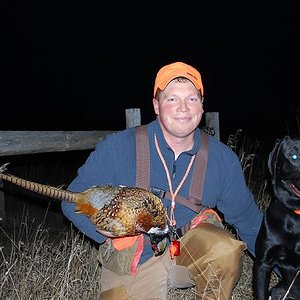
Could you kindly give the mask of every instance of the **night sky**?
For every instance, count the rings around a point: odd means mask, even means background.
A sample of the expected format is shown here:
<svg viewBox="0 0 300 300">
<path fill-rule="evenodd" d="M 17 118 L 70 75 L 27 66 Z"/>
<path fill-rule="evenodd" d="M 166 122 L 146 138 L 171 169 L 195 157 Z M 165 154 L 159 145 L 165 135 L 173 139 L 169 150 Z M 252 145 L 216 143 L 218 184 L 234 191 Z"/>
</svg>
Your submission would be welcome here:
<svg viewBox="0 0 300 300">
<path fill-rule="evenodd" d="M 161 66 L 176 61 L 183 61 L 196 67 L 202 73 L 205 95 L 205 111 L 219 111 L 221 131 L 227 132 L 236 128 L 244 128 L 248 133 L 279 136 L 287 130 L 295 131 L 300 128 L 296 121 L 300 118 L 299 83 L 299 10 L 296 6 L 296 1 L 196 1 L 106 1 L 22 1 L 2 0 L 0 6 L 1 56 L 0 63 L 1 109 L 0 130 L 119 130 L 125 128 L 125 108 L 141 107 L 142 123 L 150 122 L 154 117 L 152 106 L 152 93 L 155 75 Z"/>
</svg>

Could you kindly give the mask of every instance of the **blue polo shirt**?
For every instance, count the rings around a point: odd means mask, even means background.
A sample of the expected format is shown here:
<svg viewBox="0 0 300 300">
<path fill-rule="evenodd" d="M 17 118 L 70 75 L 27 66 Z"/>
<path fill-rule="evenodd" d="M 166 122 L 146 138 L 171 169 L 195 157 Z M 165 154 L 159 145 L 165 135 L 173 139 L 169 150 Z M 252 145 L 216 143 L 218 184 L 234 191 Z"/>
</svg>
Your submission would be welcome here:
<svg viewBox="0 0 300 300">
<path fill-rule="evenodd" d="M 247 187 L 239 159 L 231 149 L 214 137 L 209 136 L 209 150 L 202 199 L 202 205 L 211 208 L 216 208 L 223 214 L 225 221 L 237 230 L 239 238 L 245 242 L 251 254 L 255 254 L 255 241 L 261 224 L 262 214 L 256 204 L 252 194 Z M 81 192 L 95 185 L 104 185 L 109 184 L 114 186 L 121 185 L 134 187 L 136 180 L 136 155 L 135 128 L 130 128 L 108 136 L 99 142 L 84 164 L 79 168 L 77 176 L 67 188 L 72 191 Z M 176 160 L 174 153 L 165 140 L 158 121 L 156 120 L 148 124 L 148 129 L 150 153 L 150 185 L 168 191 L 169 187 L 166 173 L 154 143 L 154 134 L 156 134 L 160 149 L 171 175 L 176 168 L 176 176 L 172 176 L 172 186 L 175 191 L 185 173 L 192 155 L 196 154 L 201 144 L 200 130 L 197 128 L 195 132 L 195 140 L 193 148 L 189 151 L 181 153 Z M 62 210 L 65 216 L 85 235 L 99 243 L 104 243 L 105 237 L 96 231 L 96 228 L 86 215 L 74 213 L 75 203 L 62 202 Z M 176 224 L 178 228 L 192 220 L 197 214 L 190 209 L 177 203 L 175 209 Z M 178 193 L 184 197 L 188 197 L 193 167 L 190 172 Z M 154 254 L 150 245 L 146 245 L 141 258 L 141 264 Z M 169 199 L 161 199 L 169 211 L 171 202 Z"/>
</svg>

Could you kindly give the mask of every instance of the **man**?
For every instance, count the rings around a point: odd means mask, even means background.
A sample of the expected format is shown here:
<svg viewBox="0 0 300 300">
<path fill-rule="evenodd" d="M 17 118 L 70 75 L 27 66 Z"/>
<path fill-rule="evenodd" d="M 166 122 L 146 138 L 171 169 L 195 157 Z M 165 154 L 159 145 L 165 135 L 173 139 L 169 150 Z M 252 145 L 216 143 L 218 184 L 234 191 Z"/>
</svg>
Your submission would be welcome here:
<svg viewBox="0 0 300 300">
<path fill-rule="evenodd" d="M 239 159 L 231 149 L 213 137 L 203 134 L 198 127 L 203 114 L 203 99 L 204 91 L 200 73 L 195 68 L 182 62 L 175 62 L 160 69 L 155 79 L 153 105 L 157 118 L 147 125 L 147 142 L 149 142 L 150 170 L 149 186 L 158 190 L 167 192 L 162 200 L 168 211 L 171 226 L 176 227 L 176 232 L 181 233 L 171 242 L 171 246 L 175 246 L 175 252 L 165 251 L 161 256 L 155 256 L 146 235 L 142 244 L 142 253 L 136 270 L 132 272 L 132 261 L 137 261 L 136 250 L 141 244 L 135 244 L 119 251 L 115 249 L 111 240 L 100 234 L 86 216 L 74 213 L 74 204 L 62 203 L 63 214 L 84 234 L 101 244 L 99 257 L 102 264 L 101 285 L 101 299 L 166 299 L 169 286 L 181 288 L 195 286 L 196 294 L 202 299 L 204 294 L 207 299 L 230 299 L 232 291 L 240 276 L 242 267 L 242 260 L 246 247 L 253 255 L 255 241 L 261 222 L 262 216 L 245 182 Z M 73 191 L 83 191 L 94 185 L 111 185 L 136 186 L 141 173 L 148 171 L 137 169 L 136 128 L 130 128 L 108 136 L 97 144 L 85 163 L 78 171 L 78 175 L 68 187 Z M 236 228 L 238 239 L 224 228 L 216 213 L 211 209 L 216 209 L 222 213 L 224 220 Z M 189 198 L 192 184 L 198 188 L 198 195 Z M 200 152 L 206 153 L 208 157 L 200 156 Z M 180 245 L 175 241 L 179 236 Z M 208 139 L 206 152 L 204 145 Z"/>
</svg>

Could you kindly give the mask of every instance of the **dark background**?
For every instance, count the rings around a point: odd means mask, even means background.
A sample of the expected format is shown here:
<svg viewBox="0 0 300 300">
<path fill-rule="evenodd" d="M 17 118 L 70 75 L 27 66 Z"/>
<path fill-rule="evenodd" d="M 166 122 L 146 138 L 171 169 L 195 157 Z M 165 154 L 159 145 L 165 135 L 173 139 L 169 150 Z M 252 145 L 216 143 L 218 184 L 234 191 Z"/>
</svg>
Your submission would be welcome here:
<svg viewBox="0 0 300 300">
<path fill-rule="evenodd" d="M 155 76 L 161 66 L 176 61 L 183 61 L 196 67 L 202 73 L 205 95 L 205 111 L 219 111 L 221 140 L 226 141 L 229 134 L 241 128 L 244 134 L 268 143 L 264 153 L 269 153 L 275 139 L 285 134 L 299 131 L 300 110 L 299 91 L 299 11 L 297 1 L 167 1 L 116 1 L 42 0 L 36 1 L 0 0 L 0 103 L 1 107 L 0 130 L 120 130 L 125 128 L 125 108 L 141 107 L 142 123 L 146 123 L 155 118 L 152 107 L 152 94 Z M 10 161 L 8 172 L 20 177 L 49 185 L 66 187 L 75 176 L 78 168 L 87 158 L 89 151 L 69 152 L 0 157 L 1 165 Z M 61 213 L 59 201 L 45 199 L 4 182 L 6 219 L 6 228 L 17 233 L 27 213 L 29 222 L 50 226 L 55 238 L 67 221 Z M 0 233 L 0 241 L 11 243 Z M 266 159 L 259 165 L 266 170 Z"/>
<path fill-rule="evenodd" d="M 46 1 L 2 1 L 0 8 L 1 48 L 2 52 L 0 60 L 1 111 L 0 130 L 119 130 L 125 127 L 125 108 L 141 107 L 142 123 L 150 122 L 154 117 L 152 106 L 152 93 L 155 75 L 161 66 L 179 60 L 184 61 L 198 68 L 203 78 L 205 94 L 205 111 L 219 111 L 220 117 L 221 137 L 225 140 L 228 133 L 239 128 L 245 129 L 246 134 L 261 137 L 276 137 L 299 130 L 299 69 L 298 65 L 299 47 L 299 10 L 295 1 L 181 1 L 83 1 L 76 0 Z"/>
</svg>

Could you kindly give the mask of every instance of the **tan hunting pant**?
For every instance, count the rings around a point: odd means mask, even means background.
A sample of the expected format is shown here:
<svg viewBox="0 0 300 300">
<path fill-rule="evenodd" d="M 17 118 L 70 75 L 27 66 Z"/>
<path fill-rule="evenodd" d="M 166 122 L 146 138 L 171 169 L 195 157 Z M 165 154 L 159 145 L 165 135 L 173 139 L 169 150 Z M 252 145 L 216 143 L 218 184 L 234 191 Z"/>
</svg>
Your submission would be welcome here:
<svg viewBox="0 0 300 300">
<path fill-rule="evenodd" d="M 209 223 L 204 223 L 197 227 L 188 231 L 181 239 L 181 253 L 176 259 L 172 260 L 167 248 L 164 254 L 158 257 L 152 257 L 139 267 L 137 276 L 124 275 L 120 276 L 103 267 L 100 281 L 102 290 L 100 300 L 166 300 L 169 288 L 173 287 L 178 288 L 185 288 L 195 286 L 195 299 L 208 299 L 229 300 L 233 289 L 240 277 L 242 269 L 242 259 L 246 248 L 246 244 L 236 239 L 226 230 Z"/>
</svg>

